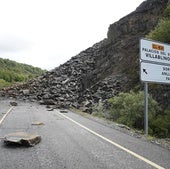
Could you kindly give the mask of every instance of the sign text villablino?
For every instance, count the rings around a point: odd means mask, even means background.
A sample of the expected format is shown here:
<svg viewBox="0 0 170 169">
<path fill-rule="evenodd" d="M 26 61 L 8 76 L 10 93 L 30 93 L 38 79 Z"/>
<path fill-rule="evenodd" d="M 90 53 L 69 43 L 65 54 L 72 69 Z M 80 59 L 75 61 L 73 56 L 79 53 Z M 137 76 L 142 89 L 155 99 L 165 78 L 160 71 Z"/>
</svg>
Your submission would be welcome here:
<svg viewBox="0 0 170 169">
<path fill-rule="evenodd" d="M 151 41 L 145 39 L 141 39 L 140 44 L 141 42 L 140 47 L 141 47 L 140 52 L 141 60 L 146 61 L 154 62 L 159 63 L 167 64 L 170 65 L 170 45 L 157 42 Z"/>
</svg>

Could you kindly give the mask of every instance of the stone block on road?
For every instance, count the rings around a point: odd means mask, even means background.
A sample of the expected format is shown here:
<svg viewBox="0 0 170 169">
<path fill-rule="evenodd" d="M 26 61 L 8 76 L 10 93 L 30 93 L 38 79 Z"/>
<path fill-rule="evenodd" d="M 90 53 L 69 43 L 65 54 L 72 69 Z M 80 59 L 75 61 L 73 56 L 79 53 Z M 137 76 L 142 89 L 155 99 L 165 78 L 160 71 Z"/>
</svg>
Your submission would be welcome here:
<svg viewBox="0 0 170 169">
<path fill-rule="evenodd" d="M 29 147 L 29 146 L 33 146 L 37 144 L 41 141 L 41 136 L 37 135 L 34 135 L 23 132 L 18 132 L 14 133 L 11 133 L 5 136 L 4 139 L 4 143 L 7 145 L 14 145 L 18 146 L 17 145 Z"/>
</svg>

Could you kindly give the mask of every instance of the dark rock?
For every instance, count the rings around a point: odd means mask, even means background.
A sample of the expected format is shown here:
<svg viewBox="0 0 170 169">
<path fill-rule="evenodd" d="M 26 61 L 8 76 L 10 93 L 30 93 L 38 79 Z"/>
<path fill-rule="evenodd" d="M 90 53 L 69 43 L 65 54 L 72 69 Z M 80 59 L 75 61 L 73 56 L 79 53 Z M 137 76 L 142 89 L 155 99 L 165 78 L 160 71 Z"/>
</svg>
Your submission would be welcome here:
<svg viewBox="0 0 170 169">
<path fill-rule="evenodd" d="M 60 113 L 68 113 L 68 111 L 66 110 L 60 110 Z"/>
<path fill-rule="evenodd" d="M 37 135 L 34 135 L 23 132 L 15 132 L 17 133 L 12 133 L 5 136 L 4 139 L 4 143 L 8 145 L 14 145 L 18 146 L 17 145 L 29 147 L 29 146 L 33 146 L 37 144 L 41 141 L 41 136 Z"/>
<path fill-rule="evenodd" d="M 10 102 L 10 105 L 13 106 L 17 106 L 18 105 L 17 102 Z"/>
<path fill-rule="evenodd" d="M 93 111 L 92 108 L 84 107 L 80 107 L 80 110 L 83 112 L 90 114 L 92 114 Z"/>
<path fill-rule="evenodd" d="M 55 103 L 53 99 L 43 99 L 43 101 L 41 101 L 41 104 L 48 105 L 55 105 Z"/>
<path fill-rule="evenodd" d="M 22 90 L 23 94 L 25 95 L 29 95 L 30 92 L 29 89 L 24 89 L 26 90 Z"/>
</svg>

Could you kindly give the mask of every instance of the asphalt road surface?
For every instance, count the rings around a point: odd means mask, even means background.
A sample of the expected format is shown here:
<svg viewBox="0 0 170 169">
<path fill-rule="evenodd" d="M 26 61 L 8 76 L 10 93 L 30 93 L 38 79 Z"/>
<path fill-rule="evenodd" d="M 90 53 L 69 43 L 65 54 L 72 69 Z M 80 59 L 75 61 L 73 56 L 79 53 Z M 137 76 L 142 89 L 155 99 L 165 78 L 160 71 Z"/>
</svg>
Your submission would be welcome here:
<svg viewBox="0 0 170 169">
<path fill-rule="evenodd" d="M 8 100 L 0 100 L 0 138 L 3 138 L 7 134 L 15 132 L 28 132 L 28 133 L 41 135 L 42 139 L 41 142 L 33 147 L 25 148 L 27 147 L 17 147 L 13 146 L 11 147 L 5 146 L 2 140 L 0 142 L 0 169 L 151 169 L 156 168 L 160 169 L 163 168 L 170 169 L 170 151 L 154 144 L 145 141 L 128 135 L 112 128 L 90 119 L 69 111 L 66 113 L 62 113 L 58 110 L 48 111 L 46 107 L 34 103 L 18 102 L 18 106 L 14 107 L 9 111 L 10 108 Z M 45 125 L 30 125 L 36 121 L 43 122 Z"/>
</svg>

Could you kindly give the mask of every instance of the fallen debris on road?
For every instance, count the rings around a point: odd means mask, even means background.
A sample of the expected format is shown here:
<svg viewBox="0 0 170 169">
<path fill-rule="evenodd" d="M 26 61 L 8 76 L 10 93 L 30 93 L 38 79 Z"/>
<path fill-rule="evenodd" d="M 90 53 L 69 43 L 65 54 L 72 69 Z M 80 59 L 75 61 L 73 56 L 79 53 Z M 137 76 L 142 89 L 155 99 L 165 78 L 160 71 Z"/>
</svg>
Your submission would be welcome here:
<svg viewBox="0 0 170 169">
<path fill-rule="evenodd" d="M 53 108 L 48 108 L 47 111 L 53 111 L 55 109 Z"/>
<path fill-rule="evenodd" d="M 36 121 L 31 124 L 32 125 L 46 125 L 44 123 L 39 121 Z"/>
<path fill-rule="evenodd" d="M 23 132 L 18 132 L 14 133 L 11 133 L 5 136 L 4 139 L 4 143 L 7 145 L 17 145 L 15 146 L 19 145 L 21 146 L 28 147 L 33 146 L 37 144 L 41 141 L 41 136 L 37 135 L 34 135 Z"/>
<path fill-rule="evenodd" d="M 10 102 L 10 105 L 13 106 L 17 106 L 18 105 L 17 102 Z"/>
<path fill-rule="evenodd" d="M 66 110 L 60 110 L 60 113 L 68 113 L 68 111 Z"/>
</svg>

